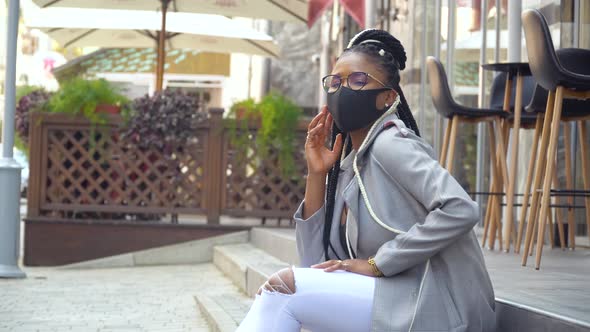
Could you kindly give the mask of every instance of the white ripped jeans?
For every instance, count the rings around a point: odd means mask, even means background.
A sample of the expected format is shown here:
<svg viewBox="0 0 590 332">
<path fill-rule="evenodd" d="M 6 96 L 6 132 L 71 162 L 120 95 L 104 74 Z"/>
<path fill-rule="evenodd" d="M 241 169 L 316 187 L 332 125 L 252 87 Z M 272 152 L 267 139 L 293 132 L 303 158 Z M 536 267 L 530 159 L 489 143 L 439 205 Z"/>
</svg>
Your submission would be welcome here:
<svg viewBox="0 0 590 332">
<path fill-rule="evenodd" d="M 272 291 L 262 287 L 262 294 L 257 296 L 248 313 L 236 331 L 241 332 L 298 332 L 303 328 L 312 332 L 370 332 L 375 278 L 344 271 L 325 272 L 321 269 L 303 268 L 293 268 L 295 287 L 295 292 L 286 294 L 278 291 Z"/>
</svg>

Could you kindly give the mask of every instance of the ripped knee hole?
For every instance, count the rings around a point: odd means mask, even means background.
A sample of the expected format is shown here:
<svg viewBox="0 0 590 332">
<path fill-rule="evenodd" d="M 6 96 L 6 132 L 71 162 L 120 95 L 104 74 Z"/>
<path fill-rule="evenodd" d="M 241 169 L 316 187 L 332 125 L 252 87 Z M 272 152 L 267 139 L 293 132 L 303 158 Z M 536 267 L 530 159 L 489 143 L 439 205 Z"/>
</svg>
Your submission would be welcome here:
<svg viewBox="0 0 590 332">
<path fill-rule="evenodd" d="M 295 293 L 296 289 L 295 290 L 294 274 L 292 268 L 285 268 L 270 276 L 268 280 L 261 286 L 257 293 L 260 296 L 262 289 L 266 290 L 270 292 L 278 292 L 283 294 L 287 294 L 291 295 Z"/>
</svg>

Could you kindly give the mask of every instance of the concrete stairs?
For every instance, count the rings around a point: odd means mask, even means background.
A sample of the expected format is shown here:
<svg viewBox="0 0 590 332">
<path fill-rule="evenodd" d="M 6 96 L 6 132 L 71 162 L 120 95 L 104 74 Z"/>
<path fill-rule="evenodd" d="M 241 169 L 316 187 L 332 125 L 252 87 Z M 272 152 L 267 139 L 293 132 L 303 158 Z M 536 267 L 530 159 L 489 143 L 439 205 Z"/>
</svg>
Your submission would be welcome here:
<svg viewBox="0 0 590 332">
<path fill-rule="evenodd" d="M 213 249 L 213 263 L 220 270 L 239 288 L 240 292 L 229 294 L 221 294 L 215 297 L 207 296 L 197 296 L 196 299 L 200 309 L 208 319 L 212 331 L 234 331 L 243 317 L 245 316 L 255 294 L 260 286 L 272 273 L 289 266 L 298 264 L 296 249 L 295 234 L 293 229 L 267 228 L 253 228 L 249 234 L 249 240 L 242 243 L 216 244 Z M 588 324 L 574 320 L 514 301 L 497 298 L 498 331 L 590 331 Z"/>
<path fill-rule="evenodd" d="M 238 287 L 241 292 L 220 294 L 214 297 L 207 295 L 197 295 L 195 298 L 200 310 L 207 319 L 212 332 L 227 332 L 234 331 L 245 316 L 255 295 L 259 288 L 272 274 L 281 269 L 297 263 L 297 257 L 295 249 L 295 240 L 291 230 L 264 228 L 253 228 L 250 232 L 250 241 L 242 243 L 217 245 L 213 247 L 213 263 L 220 270 Z"/>
</svg>

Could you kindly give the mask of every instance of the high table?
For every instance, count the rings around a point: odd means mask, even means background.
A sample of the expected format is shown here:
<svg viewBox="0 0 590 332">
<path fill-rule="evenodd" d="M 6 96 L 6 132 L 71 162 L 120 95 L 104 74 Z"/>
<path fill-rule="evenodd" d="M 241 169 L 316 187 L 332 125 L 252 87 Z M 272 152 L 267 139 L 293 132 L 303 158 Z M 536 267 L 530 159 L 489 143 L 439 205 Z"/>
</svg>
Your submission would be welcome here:
<svg viewBox="0 0 590 332">
<path fill-rule="evenodd" d="M 520 62 L 512 62 L 510 63 L 494 63 L 481 65 L 483 69 L 488 70 L 507 73 L 507 79 L 505 89 L 503 108 L 505 112 L 510 112 L 510 106 L 512 87 L 514 78 L 516 77 L 515 101 L 513 125 L 513 139 L 511 143 L 510 160 L 508 179 L 503 179 L 508 184 L 506 193 L 507 201 L 507 213 L 505 222 L 503 226 L 504 249 L 507 253 L 510 248 L 511 237 L 514 236 L 512 232 L 514 215 L 513 214 L 516 178 L 518 149 L 519 141 L 519 131 L 521 124 L 521 113 L 523 106 L 522 96 L 523 82 L 523 77 L 532 75 L 528 63 Z M 506 143 L 509 131 L 508 121 L 504 119 L 502 131 Z M 493 248 L 493 244 L 495 240 L 495 230 L 490 236 L 491 247 Z M 505 153 L 503 150 L 498 153 Z M 496 224 L 492 223 L 492 226 Z"/>
</svg>

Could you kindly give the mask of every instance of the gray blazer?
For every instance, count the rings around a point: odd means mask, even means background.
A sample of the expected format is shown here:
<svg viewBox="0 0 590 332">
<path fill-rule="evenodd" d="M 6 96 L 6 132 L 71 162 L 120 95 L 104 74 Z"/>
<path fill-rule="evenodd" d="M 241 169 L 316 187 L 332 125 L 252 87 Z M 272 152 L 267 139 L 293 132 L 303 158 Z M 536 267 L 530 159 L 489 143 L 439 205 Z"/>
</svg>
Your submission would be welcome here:
<svg viewBox="0 0 590 332">
<path fill-rule="evenodd" d="M 366 146 L 357 152 L 359 172 L 373 213 L 388 226 L 401 231 L 399 235 L 386 229 L 374 221 L 361 194 L 352 166 L 354 155 L 350 155 L 343 160 L 338 184 L 335 208 L 330 237 L 334 249 L 342 259 L 348 258 L 348 249 L 340 245 L 338 226 L 344 203 L 348 206 L 347 228 L 350 247 L 362 260 L 374 255 L 377 265 L 386 277 L 376 279 L 371 332 L 403 331 L 495 331 L 494 294 L 478 242 L 472 229 L 480 217 L 478 206 L 450 174 L 435 160 L 432 148 L 401 121 L 395 113 L 382 119 L 368 139 Z M 325 260 L 322 239 L 325 211 L 323 207 L 306 220 L 302 220 L 303 201 L 295 213 L 297 246 L 301 266 L 306 267 Z M 334 252 L 329 249 L 329 258 L 336 259 Z"/>
</svg>

